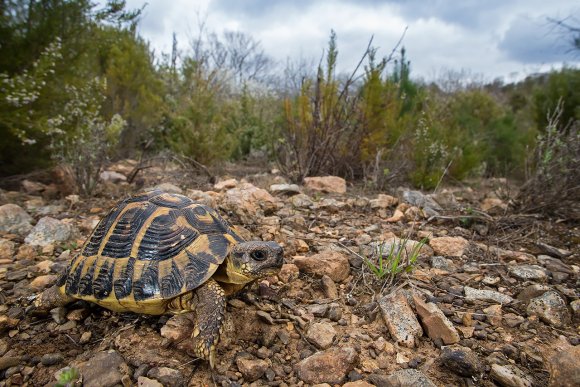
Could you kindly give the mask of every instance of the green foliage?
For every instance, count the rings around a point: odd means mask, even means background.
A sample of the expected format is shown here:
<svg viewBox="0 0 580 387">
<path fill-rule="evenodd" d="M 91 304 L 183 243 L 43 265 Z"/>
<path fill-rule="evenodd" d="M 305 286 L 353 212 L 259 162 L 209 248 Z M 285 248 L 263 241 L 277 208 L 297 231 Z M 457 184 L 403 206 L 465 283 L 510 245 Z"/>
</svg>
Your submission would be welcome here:
<svg viewBox="0 0 580 387">
<path fill-rule="evenodd" d="M 72 367 L 67 367 L 63 369 L 58 378 L 58 380 L 55 386 L 58 387 L 70 387 L 80 385 L 82 384 L 80 380 L 81 376 L 79 372 L 76 368 Z"/>
<path fill-rule="evenodd" d="M 567 125 L 580 120 L 580 69 L 568 68 L 566 67 L 558 71 L 554 71 L 545 76 L 546 80 L 540 80 L 539 84 L 534 93 L 534 115 L 536 124 L 539 131 L 542 131 L 548 127 L 550 115 L 561 105 L 560 110 L 561 110 L 560 121 L 562 125 Z"/>
</svg>

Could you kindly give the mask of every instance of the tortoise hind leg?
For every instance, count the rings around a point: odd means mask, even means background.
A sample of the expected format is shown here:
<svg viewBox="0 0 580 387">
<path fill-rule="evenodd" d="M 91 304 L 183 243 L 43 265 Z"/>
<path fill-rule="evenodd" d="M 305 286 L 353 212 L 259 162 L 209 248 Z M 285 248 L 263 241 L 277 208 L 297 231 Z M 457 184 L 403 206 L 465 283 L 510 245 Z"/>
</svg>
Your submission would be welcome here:
<svg viewBox="0 0 580 387">
<path fill-rule="evenodd" d="M 191 293 L 187 293 L 170 303 L 170 311 L 177 313 L 191 310 L 194 314 L 194 328 L 191 336 L 192 340 L 188 346 L 194 353 L 198 357 L 209 361 L 212 369 L 215 367 L 216 359 L 216 345 L 218 344 L 222 328 L 226 307 L 226 300 L 225 293 L 221 286 L 213 279 L 209 279 L 203 285 L 196 289 Z"/>
<path fill-rule="evenodd" d="M 63 293 L 57 285 L 54 285 L 41 293 L 34 301 L 33 306 L 32 312 L 42 313 L 46 313 L 52 309 L 57 307 L 64 306 L 75 300 L 71 297 Z"/>
</svg>

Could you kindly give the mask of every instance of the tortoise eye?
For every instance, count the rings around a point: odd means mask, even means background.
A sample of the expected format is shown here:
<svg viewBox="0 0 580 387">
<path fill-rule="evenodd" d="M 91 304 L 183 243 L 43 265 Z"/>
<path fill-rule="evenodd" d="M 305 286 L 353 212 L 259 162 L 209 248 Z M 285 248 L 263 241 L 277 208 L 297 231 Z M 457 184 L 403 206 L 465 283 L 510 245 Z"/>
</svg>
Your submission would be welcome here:
<svg viewBox="0 0 580 387">
<path fill-rule="evenodd" d="M 258 261 L 262 261 L 266 259 L 267 256 L 265 252 L 260 250 L 255 250 L 250 254 L 253 259 Z"/>
</svg>

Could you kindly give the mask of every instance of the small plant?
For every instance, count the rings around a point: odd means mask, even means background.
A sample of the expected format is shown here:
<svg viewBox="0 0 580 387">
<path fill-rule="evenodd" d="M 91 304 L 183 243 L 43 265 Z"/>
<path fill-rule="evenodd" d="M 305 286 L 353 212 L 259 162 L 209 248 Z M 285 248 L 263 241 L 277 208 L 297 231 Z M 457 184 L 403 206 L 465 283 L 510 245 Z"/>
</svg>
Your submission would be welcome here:
<svg viewBox="0 0 580 387">
<path fill-rule="evenodd" d="M 375 263 L 367 257 L 363 257 L 366 265 L 377 278 L 381 280 L 389 276 L 392 278 L 388 282 L 392 282 L 396 275 L 402 272 L 411 272 L 415 266 L 421 248 L 426 244 L 427 238 L 423 239 L 413 247 L 410 253 L 407 253 L 406 245 L 410 239 L 406 238 L 401 241 L 393 241 L 390 246 L 388 254 L 384 253 L 385 243 L 381 243 L 378 249 L 377 263 Z"/>
<path fill-rule="evenodd" d="M 81 384 L 80 374 L 78 370 L 73 367 L 66 367 L 62 370 L 58 376 L 58 380 L 55 386 L 58 387 L 69 387 L 76 386 Z"/>
</svg>

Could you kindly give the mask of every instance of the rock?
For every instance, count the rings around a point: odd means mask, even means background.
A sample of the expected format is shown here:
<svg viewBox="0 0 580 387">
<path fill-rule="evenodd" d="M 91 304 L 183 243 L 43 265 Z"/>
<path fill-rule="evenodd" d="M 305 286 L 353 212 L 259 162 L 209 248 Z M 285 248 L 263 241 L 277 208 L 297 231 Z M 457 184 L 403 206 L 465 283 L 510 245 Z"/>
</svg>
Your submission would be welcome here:
<svg viewBox="0 0 580 387">
<path fill-rule="evenodd" d="M 348 259 L 344 254 L 336 251 L 327 250 L 315 255 L 304 257 L 294 257 L 293 263 L 303 272 L 321 277 L 325 275 L 329 276 L 333 281 L 338 282 L 344 281 L 350 275 L 350 267 Z"/>
<path fill-rule="evenodd" d="M 97 353 L 87 361 L 79 364 L 78 368 L 83 378 L 83 387 L 112 387 L 121 383 L 121 379 L 125 374 L 129 374 L 129 368 L 120 355 L 115 350 L 110 350 Z"/>
<path fill-rule="evenodd" d="M 41 363 L 45 366 L 50 366 L 61 363 L 64 359 L 64 356 L 60 353 L 48 353 L 50 354 L 46 354 L 42 355 L 41 359 Z"/>
<path fill-rule="evenodd" d="M 306 334 L 306 338 L 319 349 L 325 349 L 329 348 L 332 344 L 336 336 L 336 331 L 332 325 L 328 323 L 322 322 L 320 323 L 315 323 L 310 326 Z"/>
<path fill-rule="evenodd" d="M 384 387 L 436 387 L 436 385 L 424 374 L 420 371 L 415 369 L 401 369 L 385 377 L 379 378 L 368 378 L 369 381 L 377 386 Z"/>
<path fill-rule="evenodd" d="M 432 256 L 430 260 L 431 267 L 435 269 L 443 270 L 449 272 L 453 272 L 454 268 L 452 264 L 449 259 L 446 258 L 441 256 Z"/>
<path fill-rule="evenodd" d="M 331 321 L 338 322 L 342 317 L 342 310 L 340 304 L 336 303 L 329 303 L 328 308 L 327 316 Z"/>
<path fill-rule="evenodd" d="M 518 326 L 522 324 L 525 320 L 523 317 L 513 313 L 508 313 L 503 316 L 503 320 L 507 326 L 513 328 Z"/>
<path fill-rule="evenodd" d="M 12 367 L 16 366 L 20 364 L 21 364 L 22 360 L 20 357 L 10 356 L 2 356 L 4 357 L 0 357 L 0 371 Z"/>
<path fill-rule="evenodd" d="M 270 187 L 270 191 L 274 194 L 286 195 L 290 196 L 300 194 L 300 188 L 298 185 L 294 184 L 272 184 Z"/>
<path fill-rule="evenodd" d="M 563 298 L 556 291 L 548 291 L 542 295 L 531 300 L 527 308 L 527 315 L 537 315 L 540 319 L 546 323 L 556 327 L 561 327 L 570 322 L 570 315 Z"/>
<path fill-rule="evenodd" d="M 293 280 L 299 277 L 299 268 L 295 264 L 289 263 L 291 264 L 283 264 L 282 268 L 281 269 L 277 275 L 280 280 L 285 283 L 288 283 Z"/>
<path fill-rule="evenodd" d="M 508 271 L 511 275 L 519 279 L 524 280 L 534 280 L 544 282 L 547 280 L 547 274 L 543 268 L 539 266 L 535 265 L 519 265 L 517 266 L 509 266 Z"/>
<path fill-rule="evenodd" d="M 179 387 L 185 385 L 186 380 L 180 371 L 171 368 L 165 367 L 153 367 L 147 374 L 148 377 L 156 380 L 161 382 L 164 387 Z"/>
<path fill-rule="evenodd" d="M 415 338 L 422 335 L 423 331 L 413 311 L 409 305 L 405 296 L 401 291 L 397 291 L 381 298 L 379 304 L 383 318 L 392 337 L 400 344 L 407 347 L 413 347 L 415 343 Z"/>
<path fill-rule="evenodd" d="M 75 232 L 74 228 L 69 224 L 59 220 L 49 217 L 43 217 L 38 222 L 25 239 L 25 243 L 34 246 L 44 246 L 55 243 L 68 241 L 74 236 Z"/>
<path fill-rule="evenodd" d="M 183 194 L 183 190 L 179 187 L 173 184 L 169 183 L 165 182 L 167 183 L 162 183 L 157 185 L 153 187 L 153 190 L 158 190 L 170 193 L 181 194 Z"/>
<path fill-rule="evenodd" d="M 89 342 L 91 340 L 92 336 L 92 332 L 88 331 L 84 332 L 83 332 L 79 340 L 79 344 L 85 344 Z"/>
<path fill-rule="evenodd" d="M 11 260 L 14 258 L 15 250 L 15 243 L 9 240 L 0 238 L 0 260 Z"/>
<path fill-rule="evenodd" d="M 334 176 L 325 176 L 323 177 L 308 177 L 304 178 L 304 184 L 307 189 L 325 192 L 342 194 L 346 192 L 346 181 L 342 178 Z"/>
<path fill-rule="evenodd" d="M 324 293 L 327 298 L 334 299 L 338 298 L 338 291 L 335 282 L 327 275 L 323 275 L 321 279 L 322 288 Z"/>
<path fill-rule="evenodd" d="M 99 176 L 102 181 L 111 183 L 116 184 L 127 181 L 127 177 L 124 175 L 118 172 L 105 170 L 101 172 Z"/>
<path fill-rule="evenodd" d="M 294 368 L 297 377 L 305 383 L 314 384 L 320 383 L 341 384 L 349 372 L 353 370 L 358 360 L 358 355 L 356 350 L 352 347 L 335 347 L 315 354 L 308 357 L 296 364 Z"/>
<path fill-rule="evenodd" d="M 453 257 L 461 257 L 464 253 L 470 242 L 461 237 L 437 237 L 439 238 L 434 238 L 429 241 L 429 245 L 433 248 L 435 254 L 437 255 Z"/>
<path fill-rule="evenodd" d="M 188 189 L 186 193 L 186 196 L 195 201 L 203 204 L 209 207 L 213 208 L 217 207 L 217 195 L 214 191 L 205 192 L 200 190 L 196 190 Z"/>
<path fill-rule="evenodd" d="M 527 304 L 532 299 L 542 295 L 548 291 L 553 290 L 550 286 L 538 284 L 532 284 L 523 289 L 517 296 L 517 299 Z"/>
<path fill-rule="evenodd" d="M 529 377 L 516 367 L 512 365 L 506 365 L 492 364 L 491 369 L 490 376 L 494 381 L 498 382 L 501 386 L 510 387 L 531 387 L 532 383 Z"/>
<path fill-rule="evenodd" d="M 362 380 L 356 380 L 358 381 L 348 382 L 342 385 L 342 387 L 373 387 L 374 385 Z"/>
<path fill-rule="evenodd" d="M 580 346 L 576 345 L 577 346 L 571 346 L 557 353 L 550 357 L 548 362 L 550 373 L 549 387 L 567 387 L 580 386 Z"/>
<path fill-rule="evenodd" d="M 14 233 L 22 236 L 27 234 L 32 228 L 31 222 L 33 221 L 32 217 L 23 209 L 19 206 L 15 204 L 6 204 L 1 206 L 0 207 L 0 231 L 3 231 L 7 233 Z"/>
<path fill-rule="evenodd" d="M 494 302 L 502 304 L 507 304 L 513 301 L 512 297 L 498 292 L 497 291 L 476 289 L 466 286 L 465 285 L 464 290 L 466 300 L 471 301 L 477 301 L 477 300 L 490 302 Z"/>
<path fill-rule="evenodd" d="M 229 179 L 217 182 L 214 186 L 214 190 L 219 191 L 226 190 L 234 188 L 238 185 L 238 181 L 237 180 L 232 178 L 233 179 Z"/>
<path fill-rule="evenodd" d="M 304 194 L 300 194 L 293 196 L 290 198 L 290 202 L 294 207 L 303 209 L 307 209 L 313 206 L 314 206 L 314 202 L 312 200 L 308 195 Z"/>
<path fill-rule="evenodd" d="M 476 376 L 481 373 L 483 369 L 481 361 L 475 353 L 470 348 L 461 346 L 446 346 L 442 348 L 442 352 L 440 359 L 443 364 L 453 372 L 461 376 L 469 377 Z"/>
<path fill-rule="evenodd" d="M 243 357 L 237 357 L 236 364 L 245 381 L 248 382 L 252 382 L 262 377 L 266 371 L 271 365 L 270 361 L 259 359 L 251 359 Z"/>
<path fill-rule="evenodd" d="M 40 194 L 46 189 L 46 185 L 39 182 L 35 182 L 26 179 L 22 181 L 21 185 L 23 190 L 29 195 L 36 195 Z"/>
<path fill-rule="evenodd" d="M 459 342 L 460 338 L 458 333 L 452 323 L 434 303 L 426 303 L 420 298 L 416 296 L 413 297 L 416 309 L 420 317 L 428 336 L 433 340 L 441 339 L 446 344 L 454 344 Z"/>
<path fill-rule="evenodd" d="M 324 198 L 317 203 L 316 207 L 319 209 L 327 211 L 331 213 L 337 213 L 341 210 L 345 209 L 347 206 L 346 202 L 339 201 L 333 198 Z"/>
<path fill-rule="evenodd" d="M 573 253 L 569 251 L 564 249 L 560 249 L 549 245 L 542 242 L 537 243 L 537 244 L 539 248 L 540 247 L 544 253 L 557 258 L 565 258 L 571 255 Z"/>
<path fill-rule="evenodd" d="M 274 211 L 277 207 L 277 200 L 265 190 L 254 186 L 248 183 L 241 183 L 238 187 L 227 190 L 222 198 L 221 206 L 225 211 L 230 211 L 239 217 L 240 221 L 245 224 L 256 224 L 256 221 Z"/>
<path fill-rule="evenodd" d="M 493 209 L 494 210 L 502 210 L 502 211 L 507 209 L 507 204 L 505 203 L 500 199 L 496 198 L 485 198 L 482 202 L 480 207 L 482 211 L 488 212 Z"/>
<path fill-rule="evenodd" d="M 137 383 L 138 387 L 164 387 L 163 384 L 162 384 L 157 381 L 153 379 L 148 378 L 144 376 L 139 376 L 137 379 Z"/>
<path fill-rule="evenodd" d="M 48 274 L 50 275 L 44 275 L 36 277 L 35 279 L 31 281 L 29 285 L 33 290 L 37 291 L 42 290 L 55 283 L 58 278 L 58 276 L 56 275 L 52 275 Z"/>
<path fill-rule="evenodd" d="M 404 191 L 402 195 L 403 199 L 408 203 L 414 206 L 422 208 L 427 216 L 434 216 L 439 214 L 442 209 L 438 203 L 429 195 L 425 195 L 419 191 Z"/>
<path fill-rule="evenodd" d="M 180 314 L 170 317 L 160 330 L 161 336 L 174 342 L 179 342 L 184 340 L 188 338 L 191 334 L 193 327 L 193 322 L 191 316 L 184 314 Z"/>
<path fill-rule="evenodd" d="M 371 199 L 370 202 L 371 209 L 376 209 L 380 208 L 384 209 L 397 205 L 398 201 L 399 200 L 395 197 L 388 195 L 383 194 L 379 194 L 377 198 L 375 199 Z"/>
<path fill-rule="evenodd" d="M 502 321 L 502 306 L 497 304 L 496 304 L 483 309 L 483 311 L 486 315 L 487 321 L 493 326 L 500 326 Z"/>
<path fill-rule="evenodd" d="M 53 319 L 56 323 L 60 325 L 66 323 L 67 321 L 66 316 L 66 312 L 67 312 L 65 307 L 58 307 L 50 310 L 50 313 Z"/>
<path fill-rule="evenodd" d="M 404 249 L 404 253 L 401 254 L 401 258 L 408 259 L 415 253 L 422 257 L 428 257 L 433 255 L 433 250 L 427 245 L 420 242 L 408 239 L 392 238 L 381 242 L 373 242 L 369 244 L 370 251 L 366 254 L 373 258 L 378 259 L 379 256 L 387 257 L 392 254 L 394 256 L 399 253 L 400 249 Z"/>
<path fill-rule="evenodd" d="M 570 304 L 574 317 L 579 318 L 580 316 L 580 300 L 575 300 L 570 303 Z"/>
<path fill-rule="evenodd" d="M 386 222 L 393 223 L 399 222 L 403 220 L 405 216 L 403 212 L 398 209 L 396 209 L 391 217 L 387 218 L 386 221 Z"/>
<path fill-rule="evenodd" d="M 567 265 L 558 258 L 553 258 L 549 256 L 545 255 L 539 255 L 537 258 L 539 263 L 543 266 L 548 270 L 552 272 L 560 272 L 565 273 L 570 275 L 574 275 L 575 273 L 571 266 Z"/>
</svg>

